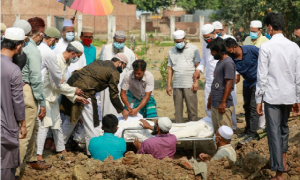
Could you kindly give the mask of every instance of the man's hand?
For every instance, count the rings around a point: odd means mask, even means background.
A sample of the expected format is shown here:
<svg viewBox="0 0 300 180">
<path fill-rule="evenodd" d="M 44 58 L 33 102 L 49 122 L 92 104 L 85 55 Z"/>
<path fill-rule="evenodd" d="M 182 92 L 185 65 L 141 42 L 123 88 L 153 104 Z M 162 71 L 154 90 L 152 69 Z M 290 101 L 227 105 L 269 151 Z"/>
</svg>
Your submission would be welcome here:
<svg viewBox="0 0 300 180">
<path fill-rule="evenodd" d="M 193 75 L 193 80 L 195 81 L 199 79 L 200 79 L 200 70 L 196 69 Z"/>
<path fill-rule="evenodd" d="M 256 105 L 256 111 L 259 116 L 263 116 L 263 112 L 262 103 L 260 103 Z"/>
<path fill-rule="evenodd" d="M 193 92 L 197 92 L 197 91 L 199 87 L 198 80 L 196 80 L 196 81 L 192 86 L 192 90 Z"/>
<path fill-rule="evenodd" d="M 84 93 L 80 88 L 76 87 L 76 89 L 75 94 L 79 96 L 83 96 L 84 94 Z"/>
<path fill-rule="evenodd" d="M 24 139 L 25 138 L 27 134 L 27 130 L 26 126 L 22 126 L 24 125 L 20 126 L 20 135 L 22 135 L 18 138 L 20 139 Z"/>
<path fill-rule="evenodd" d="M 166 92 L 170 97 L 172 94 L 172 87 L 170 86 L 168 86 L 166 90 Z"/>
<path fill-rule="evenodd" d="M 140 125 L 145 129 L 148 129 L 153 130 L 153 128 L 146 120 L 142 119 L 141 120 L 140 119 L 141 123 Z"/>
<path fill-rule="evenodd" d="M 292 108 L 292 112 L 295 113 L 299 113 L 300 111 L 300 104 L 299 103 L 295 103 Z"/>
<path fill-rule="evenodd" d="M 226 102 L 221 102 L 218 108 L 218 112 L 222 114 L 226 113 L 225 112 L 226 106 Z"/>
<path fill-rule="evenodd" d="M 62 85 L 65 81 L 65 78 L 63 77 L 62 76 L 61 83 Z"/>
<path fill-rule="evenodd" d="M 43 120 L 46 114 L 46 108 L 44 106 L 40 106 L 40 112 L 38 116 L 39 119 L 42 120 Z"/>
<path fill-rule="evenodd" d="M 142 143 L 140 142 L 139 142 L 138 138 L 135 138 L 134 142 L 133 143 L 137 150 L 137 153 L 139 151 Z"/>
<path fill-rule="evenodd" d="M 127 120 L 129 115 L 129 113 L 125 108 L 122 112 L 122 114 L 125 120 Z"/>
<path fill-rule="evenodd" d="M 129 114 L 133 116 L 136 116 L 138 114 L 139 110 L 138 108 L 134 108 L 134 110 L 133 108 Z"/>
<path fill-rule="evenodd" d="M 75 101 L 78 102 L 79 102 L 85 105 L 90 103 L 86 98 L 79 96 L 78 96 Z"/>
<path fill-rule="evenodd" d="M 235 83 L 238 84 L 240 81 L 240 74 L 237 74 L 235 79 Z"/>
<path fill-rule="evenodd" d="M 207 155 L 209 154 L 201 153 L 199 156 L 199 158 L 203 161 L 207 161 L 211 159 L 211 156 Z"/>
<path fill-rule="evenodd" d="M 207 104 L 207 109 L 210 110 L 211 108 L 211 102 L 209 98 Z"/>
</svg>

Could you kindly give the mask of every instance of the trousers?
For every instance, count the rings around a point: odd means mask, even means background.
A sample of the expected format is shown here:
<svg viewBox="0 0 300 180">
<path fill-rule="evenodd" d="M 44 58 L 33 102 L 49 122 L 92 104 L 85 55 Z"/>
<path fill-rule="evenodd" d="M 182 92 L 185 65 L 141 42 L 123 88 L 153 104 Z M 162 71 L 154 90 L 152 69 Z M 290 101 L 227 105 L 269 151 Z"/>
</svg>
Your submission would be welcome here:
<svg viewBox="0 0 300 180">
<path fill-rule="evenodd" d="M 87 153 L 89 156 L 90 154 L 90 152 L 88 150 L 88 146 L 91 139 L 91 138 L 100 136 L 102 132 L 103 131 L 100 131 L 101 126 L 95 127 L 94 128 L 93 115 L 93 108 L 90 97 L 89 99 L 88 97 L 89 104 L 85 105 L 83 110 L 82 111 L 83 125 L 84 123 L 85 138 Z M 63 135 L 64 143 L 66 144 L 72 133 L 76 125 L 70 122 L 70 117 L 68 116 L 66 116 L 66 120 L 64 122 L 62 126 Z"/>
<path fill-rule="evenodd" d="M 15 178 L 16 168 L 4 168 L 6 169 L 1 169 L 1 180 L 14 180 Z"/>
<path fill-rule="evenodd" d="M 292 105 L 274 105 L 264 102 L 265 112 L 266 121 L 267 133 L 268 142 L 270 154 L 270 157 L 271 171 L 284 171 L 283 158 L 282 153 L 286 153 L 288 150 L 288 146 L 289 128 L 287 123 L 291 111 Z"/>
<path fill-rule="evenodd" d="M 232 118 L 231 120 L 233 110 L 233 106 L 230 107 L 225 109 L 225 113 L 221 114 L 220 112 L 219 114 L 219 109 L 217 108 L 211 107 L 212 113 L 212 120 L 214 129 L 214 133 L 216 133 L 219 128 L 223 125 L 230 126 L 228 127 L 232 128 Z"/>
<path fill-rule="evenodd" d="M 40 122 L 37 141 L 37 153 L 38 155 L 42 155 L 43 153 L 45 142 L 48 133 L 51 128 L 52 127 L 43 127 L 43 122 L 44 121 Z M 61 151 L 65 150 L 63 135 L 61 127 L 60 129 L 52 129 L 53 136 L 56 149 L 57 152 L 61 152 Z"/>
<path fill-rule="evenodd" d="M 20 169 L 21 171 L 25 168 L 27 160 L 28 161 L 36 161 L 36 150 L 37 144 L 36 144 L 38 129 L 39 124 L 39 120 L 37 116 L 38 112 L 38 106 L 37 102 L 34 97 L 33 94 L 31 87 L 27 84 L 26 83 L 23 87 L 24 100 L 25 104 L 25 119 L 26 123 L 27 133 L 26 137 L 23 139 L 19 139 L 20 158 L 21 168 L 17 168 L 16 175 L 17 176 L 21 175 L 20 174 Z"/>
<path fill-rule="evenodd" d="M 194 92 L 190 89 L 192 88 L 174 88 L 173 97 L 174 101 L 175 113 L 175 119 L 176 123 L 183 123 L 183 99 L 185 99 L 187 109 L 188 113 L 188 119 L 191 121 L 198 121 L 198 114 L 197 109 L 198 111 L 198 105 L 197 92 Z"/>
<path fill-rule="evenodd" d="M 244 103 L 243 107 L 245 111 L 245 118 L 246 122 L 245 133 L 249 136 L 253 137 L 254 139 L 257 135 L 257 131 L 259 127 L 259 117 L 256 111 L 256 104 L 255 97 L 256 85 L 255 85 L 251 87 L 247 87 L 243 86 L 243 95 Z"/>
</svg>

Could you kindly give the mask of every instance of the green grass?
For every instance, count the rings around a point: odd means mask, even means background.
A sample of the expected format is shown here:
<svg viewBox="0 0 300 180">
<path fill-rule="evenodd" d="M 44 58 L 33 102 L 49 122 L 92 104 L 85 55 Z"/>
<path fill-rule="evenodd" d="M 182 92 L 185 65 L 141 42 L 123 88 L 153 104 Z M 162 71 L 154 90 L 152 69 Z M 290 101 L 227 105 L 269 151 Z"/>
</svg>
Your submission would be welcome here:
<svg viewBox="0 0 300 180">
<path fill-rule="evenodd" d="M 94 39 L 93 40 L 92 45 L 95 46 L 101 47 L 102 45 L 107 44 L 107 41 L 106 40 Z"/>
<path fill-rule="evenodd" d="M 161 46 L 175 46 L 175 43 L 166 42 L 162 42 L 158 45 Z"/>
</svg>

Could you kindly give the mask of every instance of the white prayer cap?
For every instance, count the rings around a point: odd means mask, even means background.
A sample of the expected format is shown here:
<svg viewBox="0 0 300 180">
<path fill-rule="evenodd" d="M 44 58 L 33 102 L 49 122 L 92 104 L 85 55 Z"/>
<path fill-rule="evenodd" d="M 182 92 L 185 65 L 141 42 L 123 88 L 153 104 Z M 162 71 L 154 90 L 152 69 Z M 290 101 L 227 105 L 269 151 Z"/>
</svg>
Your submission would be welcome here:
<svg viewBox="0 0 300 180">
<path fill-rule="evenodd" d="M 126 35 L 124 31 L 120 30 L 118 31 L 116 31 L 114 37 L 114 38 L 119 39 L 126 39 Z"/>
<path fill-rule="evenodd" d="M 172 127 L 172 121 L 167 117 L 162 117 L 158 119 L 158 127 L 165 132 L 169 132 L 169 131 Z"/>
<path fill-rule="evenodd" d="M 7 39 L 17 41 L 23 41 L 25 38 L 25 33 L 23 29 L 16 27 L 10 27 L 12 28 L 7 28 L 5 32 L 5 39 Z"/>
<path fill-rule="evenodd" d="M 1 31 L 5 31 L 7 28 L 5 24 L 3 23 L 1 23 Z"/>
<path fill-rule="evenodd" d="M 84 48 L 82 44 L 83 43 L 81 43 L 78 41 L 74 41 L 70 43 L 72 45 L 79 51 L 83 53 L 84 52 Z"/>
<path fill-rule="evenodd" d="M 215 23 L 214 21 L 212 25 L 214 26 L 214 29 L 223 29 L 223 26 L 221 22 L 217 21 L 215 21 Z"/>
<path fill-rule="evenodd" d="M 125 53 L 117 53 L 114 57 L 124 62 L 124 63 L 128 64 L 128 59 Z"/>
<path fill-rule="evenodd" d="M 223 138 L 228 139 L 228 140 L 232 138 L 233 134 L 233 130 L 229 127 L 224 125 L 222 126 L 218 129 L 219 133 Z"/>
<path fill-rule="evenodd" d="M 71 20 L 69 19 L 65 20 L 63 23 L 63 27 L 73 27 L 73 24 Z"/>
<path fill-rule="evenodd" d="M 183 39 L 185 36 L 185 32 L 182 30 L 178 30 L 174 32 L 173 35 L 173 36 L 175 40 L 178 39 Z"/>
<path fill-rule="evenodd" d="M 253 20 L 255 21 L 251 21 L 250 26 L 250 27 L 257 28 L 262 28 L 262 22 L 258 20 Z"/>
<path fill-rule="evenodd" d="M 211 24 L 205 24 L 202 28 L 201 30 L 203 35 L 211 34 L 214 30 L 214 26 Z"/>
<path fill-rule="evenodd" d="M 29 22 L 23 19 L 19 20 L 18 20 L 14 22 L 13 27 L 17 27 L 23 29 L 25 33 L 26 34 L 31 33 L 29 32 L 33 29 L 32 28 Z"/>
</svg>

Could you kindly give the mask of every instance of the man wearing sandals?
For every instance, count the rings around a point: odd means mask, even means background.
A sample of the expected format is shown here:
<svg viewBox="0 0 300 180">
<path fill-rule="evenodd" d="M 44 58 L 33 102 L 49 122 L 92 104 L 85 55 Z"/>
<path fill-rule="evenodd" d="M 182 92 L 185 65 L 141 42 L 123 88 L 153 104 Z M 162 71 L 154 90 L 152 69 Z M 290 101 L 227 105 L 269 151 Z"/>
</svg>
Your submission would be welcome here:
<svg viewBox="0 0 300 180">
<path fill-rule="evenodd" d="M 282 31 L 284 27 L 284 18 L 281 14 L 275 13 L 270 13 L 264 18 L 264 22 L 268 34 L 272 37 L 270 41 L 263 43 L 260 48 L 259 53 L 256 90 L 256 101 L 257 105 L 256 110 L 259 115 L 263 115 L 262 103 L 264 103 L 264 107 L 266 120 L 267 133 L 270 155 L 271 170 L 276 172 L 276 176 L 271 179 L 273 180 L 283 180 L 283 173 L 289 171 L 290 168 L 287 159 L 286 154 L 288 150 L 288 144 L 289 128 L 287 123 L 292 107 L 294 111 L 299 112 L 300 92 L 300 50 L 297 44 L 289 40 L 283 36 Z"/>
</svg>

